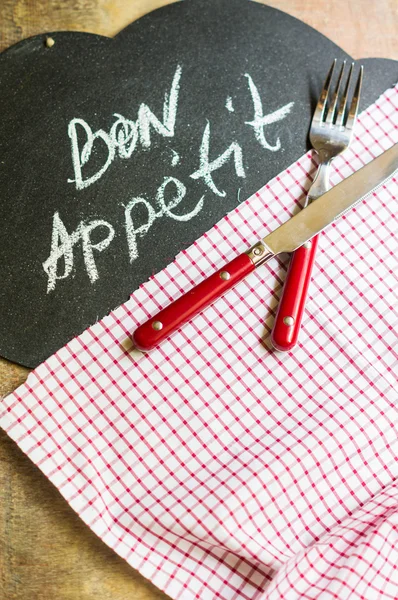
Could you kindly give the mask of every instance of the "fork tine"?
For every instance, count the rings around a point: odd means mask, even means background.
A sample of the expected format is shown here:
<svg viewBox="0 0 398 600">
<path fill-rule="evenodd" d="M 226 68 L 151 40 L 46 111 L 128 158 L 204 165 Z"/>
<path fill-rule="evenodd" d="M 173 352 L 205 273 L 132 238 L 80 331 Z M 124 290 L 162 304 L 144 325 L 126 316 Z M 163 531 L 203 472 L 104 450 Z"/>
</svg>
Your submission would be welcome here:
<svg viewBox="0 0 398 600">
<path fill-rule="evenodd" d="M 326 121 L 327 124 L 332 125 L 335 121 L 335 117 L 336 109 L 340 91 L 341 83 L 342 83 L 343 75 L 345 69 L 346 61 L 343 62 L 339 75 L 337 83 L 330 106 L 327 116 Z"/>
<path fill-rule="evenodd" d="M 324 121 L 324 115 L 329 94 L 330 87 L 337 59 L 334 59 L 328 74 L 325 81 L 323 88 L 319 97 L 318 102 L 316 108 L 314 112 L 313 121 Z"/>
<path fill-rule="evenodd" d="M 341 101 L 339 106 L 338 113 L 336 120 L 336 125 L 340 127 L 344 126 L 344 123 L 347 103 L 348 93 L 353 72 L 354 66 L 354 62 L 352 62 L 347 80 Z"/>
<path fill-rule="evenodd" d="M 363 76 L 363 66 L 361 66 L 353 96 L 346 123 L 346 128 L 351 129 L 353 128 L 358 112 L 360 95 L 361 91 Z"/>
</svg>

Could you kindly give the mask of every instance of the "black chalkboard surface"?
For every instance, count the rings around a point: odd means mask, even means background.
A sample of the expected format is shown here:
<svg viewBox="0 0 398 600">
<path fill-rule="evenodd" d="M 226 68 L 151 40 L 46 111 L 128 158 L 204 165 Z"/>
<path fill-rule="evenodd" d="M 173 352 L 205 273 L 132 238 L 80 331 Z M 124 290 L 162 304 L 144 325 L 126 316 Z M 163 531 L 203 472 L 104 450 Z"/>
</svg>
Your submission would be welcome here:
<svg viewBox="0 0 398 600">
<path fill-rule="evenodd" d="M 0 355 L 25 366 L 36 366 L 73 337 L 127 299 L 133 291 L 226 214 L 306 151 L 309 124 L 316 99 L 332 58 L 350 58 L 326 37 L 286 14 L 248 0 L 186 0 L 155 11 L 130 25 L 114 39 L 84 33 L 60 32 L 49 34 L 55 43 L 47 43 L 45 34 L 23 41 L 0 55 L 0 196 L 1 257 L 0 262 Z M 372 59 L 366 61 L 362 109 L 398 80 L 398 62 Z"/>
</svg>

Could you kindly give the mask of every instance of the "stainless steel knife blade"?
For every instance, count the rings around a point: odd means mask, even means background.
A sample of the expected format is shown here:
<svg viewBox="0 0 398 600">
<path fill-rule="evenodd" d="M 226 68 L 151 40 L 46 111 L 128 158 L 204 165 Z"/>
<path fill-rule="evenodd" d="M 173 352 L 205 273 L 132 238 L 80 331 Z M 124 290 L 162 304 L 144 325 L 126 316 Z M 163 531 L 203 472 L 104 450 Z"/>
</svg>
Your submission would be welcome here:
<svg viewBox="0 0 398 600">
<path fill-rule="evenodd" d="M 274 256 L 283 252 L 292 252 L 301 246 L 332 223 L 362 200 L 373 192 L 395 174 L 398 170 L 398 143 L 372 161 L 335 186 L 297 214 L 268 235 L 262 241 Z"/>
</svg>

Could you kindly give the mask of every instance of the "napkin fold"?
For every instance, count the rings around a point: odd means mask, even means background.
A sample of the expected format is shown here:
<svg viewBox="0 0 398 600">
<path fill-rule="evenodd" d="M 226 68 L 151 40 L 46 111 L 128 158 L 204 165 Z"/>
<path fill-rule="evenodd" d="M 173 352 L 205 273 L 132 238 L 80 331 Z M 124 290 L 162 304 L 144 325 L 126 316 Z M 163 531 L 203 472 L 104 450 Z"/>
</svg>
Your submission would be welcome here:
<svg viewBox="0 0 398 600">
<path fill-rule="evenodd" d="M 311 151 L 233 211 L 134 293 L 127 302 L 65 346 L 28 376 L 28 381 L 0 404 L 0 424 L 47 476 L 85 522 L 100 538 L 156 585 L 175 599 L 349 599 L 396 598 L 398 586 L 398 495 L 397 378 L 398 284 L 398 181 L 391 180 L 322 234 L 299 345 L 292 353 L 279 354 L 271 350 L 270 331 L 288 259 L 284 256 L 258 269 L 154 351 L 145 356 L 132 349 L 130 335 L 139 324 L 298 211 L 316 169 Z M 393 88 L 360 116 L 352 148 L 333 162 L 332 185 L 337 183 L 398 141 L 398 88 Z"/>
</svg>

